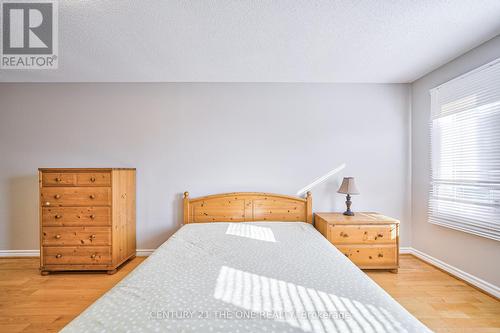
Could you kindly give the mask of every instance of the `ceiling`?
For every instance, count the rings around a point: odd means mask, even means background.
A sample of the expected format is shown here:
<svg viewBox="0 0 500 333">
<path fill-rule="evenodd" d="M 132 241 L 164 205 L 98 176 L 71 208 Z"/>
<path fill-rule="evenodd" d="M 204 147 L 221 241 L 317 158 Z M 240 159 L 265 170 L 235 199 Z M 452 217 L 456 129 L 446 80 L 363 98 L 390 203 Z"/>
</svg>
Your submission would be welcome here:
<svg viewBox="0 0 500 333">
<path fill-rule="evenodd" d="M 358 82 L 397 83 L 411 82 L 500 33 L 500 0 L 339 0 L 335 1 L 247 0 L 206 0 L 202 1 L 166 0 L 60 0 L 59 5 L 59 70 L 0 70 L 0 81 L 85 82 Z"/>
</svg>

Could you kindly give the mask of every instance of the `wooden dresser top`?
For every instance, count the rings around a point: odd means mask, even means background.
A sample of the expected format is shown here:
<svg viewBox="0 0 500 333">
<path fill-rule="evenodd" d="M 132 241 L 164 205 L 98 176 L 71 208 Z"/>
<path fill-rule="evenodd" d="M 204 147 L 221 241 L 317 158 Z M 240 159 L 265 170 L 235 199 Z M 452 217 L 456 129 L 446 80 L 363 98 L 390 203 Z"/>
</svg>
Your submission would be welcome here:
<svg viewBox="0 0 500 333">
<path fill-rule="evenodd" d="M 136 168 L 39 168 L 38 170 L 42 172 L 98 172 L 103 171 L 122 170 L 136 170 Z"/>
<path fill-rule="evenodd" d="M 340 213 L 333 213 L 315 213 L 315 218 L 319 218 L 323 220 L 329 224 L 350 224 L 348 225 L 357 224 L 369 225 L 372 224 L 399 224 L 399 221 L 395 219 L 378 213 L 372 212 L 355 212 L 355 216 L 347 216 Z"/>
</svg>

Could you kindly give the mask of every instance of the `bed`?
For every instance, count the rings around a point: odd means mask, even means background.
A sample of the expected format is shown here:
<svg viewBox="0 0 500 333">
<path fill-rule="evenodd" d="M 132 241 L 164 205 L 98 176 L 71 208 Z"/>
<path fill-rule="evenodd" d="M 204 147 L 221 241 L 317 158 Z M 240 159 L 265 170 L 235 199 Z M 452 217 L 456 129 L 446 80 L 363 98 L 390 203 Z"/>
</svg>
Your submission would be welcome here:
<svg viewBox="0 0 500 333">
<path fill-rule="evenodd" d="M 184 193 L 184 225 L 136 269 L 64 328 L 63 332 L 311 332 L 429 332 L 429 330 L 330 244 L 312 225 L 311 195 L 303 198 L 263 193 L 229 193 L 191 199 Z"/>
</svg>

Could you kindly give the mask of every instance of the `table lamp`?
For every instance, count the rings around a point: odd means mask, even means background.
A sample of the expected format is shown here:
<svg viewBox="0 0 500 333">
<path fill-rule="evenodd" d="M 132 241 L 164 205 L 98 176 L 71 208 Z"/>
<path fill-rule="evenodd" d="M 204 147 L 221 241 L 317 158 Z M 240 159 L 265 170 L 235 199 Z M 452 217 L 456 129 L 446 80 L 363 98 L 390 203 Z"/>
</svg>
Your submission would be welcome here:
<svg viewBox="0 0 500 333">
<path fill-rule="evenodd" d="M 352 203 L 350 199 L 351 199 L 351 195 L 355 195 L 359 194 L 359 192 L 356 186 L 354 181 L 354 177 L 344 177 L 341 185 L 338 191 L 337 192 L 339 193 L 346 194 L 346 204 L 347 210 L 342 214 L 349 216 L 354 216 L 354 214 L 351 210 L 350 208 Z"/>
</svg>

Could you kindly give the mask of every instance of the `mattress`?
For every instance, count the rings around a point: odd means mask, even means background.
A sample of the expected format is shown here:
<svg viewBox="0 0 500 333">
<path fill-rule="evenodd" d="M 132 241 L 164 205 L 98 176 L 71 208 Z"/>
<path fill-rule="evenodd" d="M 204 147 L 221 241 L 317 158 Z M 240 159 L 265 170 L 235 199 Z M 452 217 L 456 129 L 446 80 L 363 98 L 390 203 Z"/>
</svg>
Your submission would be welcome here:
<svg viewBox="0 0 500 333">
<path fill-rule="evenodd" d="M 185 225 L 131 273 L 64 328 L 63 332 L 282 332 L 428 332 L 430 331 L 343 255 L 309 224 L 300 222 L 254 222 L 250 223 L 202 223 Z"/>
</svg>

